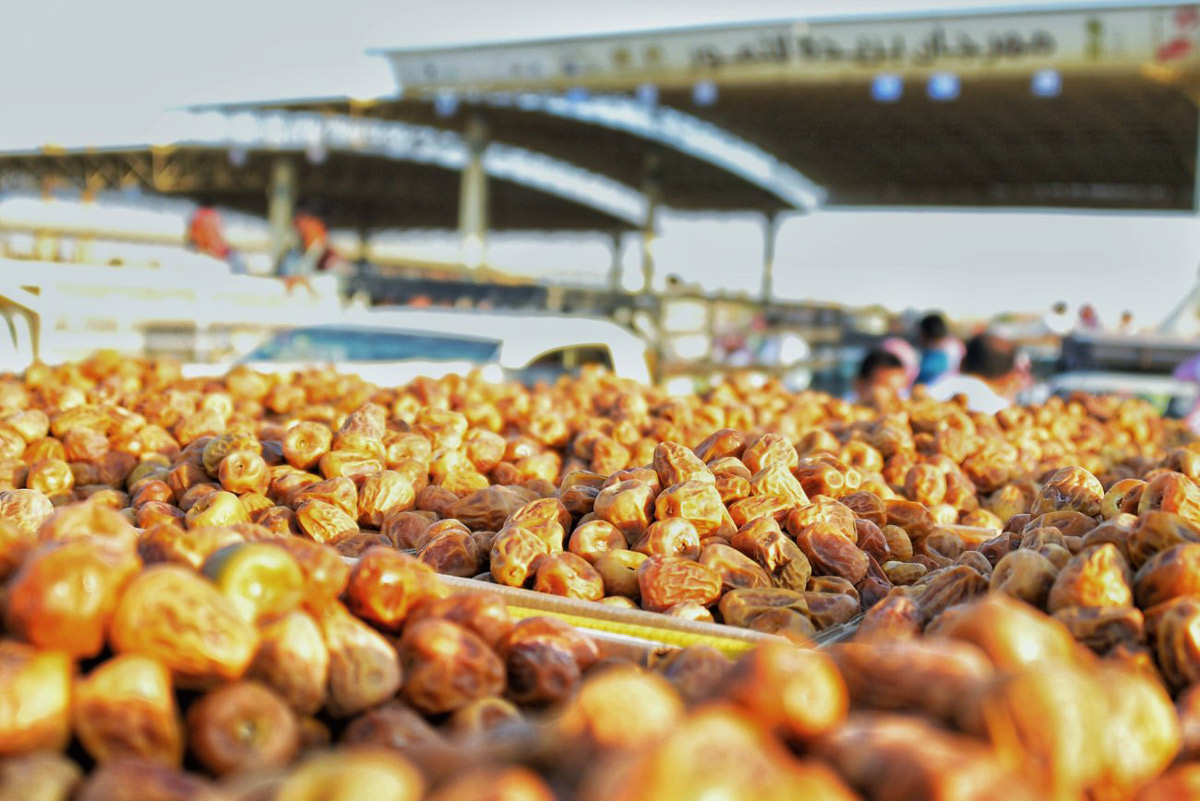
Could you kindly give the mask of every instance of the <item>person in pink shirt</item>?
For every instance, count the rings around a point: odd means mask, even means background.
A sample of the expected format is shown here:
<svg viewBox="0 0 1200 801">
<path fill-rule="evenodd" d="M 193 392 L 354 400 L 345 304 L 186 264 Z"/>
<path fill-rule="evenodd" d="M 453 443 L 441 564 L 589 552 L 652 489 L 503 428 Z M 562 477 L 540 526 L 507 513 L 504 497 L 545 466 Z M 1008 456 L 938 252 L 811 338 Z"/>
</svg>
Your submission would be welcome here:
<svg viewBox="0 0 1200 801">
<path fill-rule="evenodd" d="M 906 340 L 900 337 L 894 336 L 882 340 L 879 345 L 880 349 L 896 356 L 902 365 L 904 370 L 906 392 L 915 383 L 920 370 L 920 353 Z"/>
</svg>

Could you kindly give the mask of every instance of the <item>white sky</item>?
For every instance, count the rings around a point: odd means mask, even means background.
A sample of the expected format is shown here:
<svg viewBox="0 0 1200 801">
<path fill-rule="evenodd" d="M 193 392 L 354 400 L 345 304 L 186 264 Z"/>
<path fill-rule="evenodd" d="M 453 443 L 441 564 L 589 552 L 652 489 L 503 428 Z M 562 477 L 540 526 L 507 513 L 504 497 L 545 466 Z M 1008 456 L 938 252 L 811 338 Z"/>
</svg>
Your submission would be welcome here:
<svg viewBox="0 0 1200 801">
<path fill-rule="evenodd" d="M 367 47 L 396 47 L 580 34 L 747 20 L 919 10 L 1098 5 L 1105 0 L 1030 3 L 995 0 L 437 0 L 344 0 L 323 4 L 209 0 L 201 4 L 154 0 L 113 0 L 99 4 L 71 0 L 7 0 L 0 63 L 0 148 L 86 136 L 144 138 L 163 109 L 207 102 L 324 95 L 374 96 L 388 93 L 394 85 L 385 61 L 362 53 Z M 892 307 L 940 305 L 962 313 L 1041 309 L 1058 299 L 1095 302 L 1110 317 L 1131 305 L 1145 321 L 1160 317 L 1191 284 L 1200 255 L 1200 221 L 1181 215 L 1150 216 L 824 212 L 786 224 L 780 241 L 777 284 L 780 292 L 843 300 L 881 301 Z M 750 290 L 756 286 L 760 246 L 757 223 L 736 219 L 715 225 L 668 218 L 659 248 L 661 270 Z"/>
</svg>

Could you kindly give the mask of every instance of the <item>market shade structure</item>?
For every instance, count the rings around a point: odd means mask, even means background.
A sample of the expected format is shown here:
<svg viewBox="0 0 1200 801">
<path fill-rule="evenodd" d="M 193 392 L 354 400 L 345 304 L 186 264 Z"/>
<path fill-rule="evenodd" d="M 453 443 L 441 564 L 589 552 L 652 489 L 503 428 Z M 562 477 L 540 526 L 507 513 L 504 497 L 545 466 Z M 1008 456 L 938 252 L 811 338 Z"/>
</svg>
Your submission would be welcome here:
<svg viewBox="0 0 1200 801">
<path fill-rule="evenodd" d="M 0 153 L 0 180 L 6 186 L 70 186 L 90 192 L 131 187 L 262 215 L 268 213 L 272 195 L 280 190 L 280 173 L 289 173 L 293 195 L 287 201 L 318 200 L 330 225 L 362 231 L 401 228 L 458 228 L 461 174 L 472 162 L 471 147 L 459 135 L 450 132 L 381 121 L 342 119 L 323 115 L 244 111 L 232 113 L 180 113 L 170 118 L 144 144 L 105 143 L 101 146 L 59 145 Z M 489 179 L 489 225 L 496 229 L 563 231 L 620 231 L 640 227 L 647 205 L 640 193 L 599 175 L 520 148 L 493 148 L 478 162 Z"/>
<path fill-rule="evenodd" d="M 667 206 L 680 209 L 752 209 L 768 212 L 821 204 L 860 206 L 918 205 L 1154 209 L 1190 209 L 1194 205 L 1200 17 L 1194 6 L 1109 3 L 1096 8 L 1000 13 L 971 12 L 826 20 L 803 20 L 494 45 L 381 52 L 392 62 L 402 93 L 396 98 L 360 103 L 344 99 L 295 103 L 289 107 L 406 121 L 455 131 L 482 113 L 492 141 L 536 149 L 635 187 L 650 185 Z"/>
</svg>

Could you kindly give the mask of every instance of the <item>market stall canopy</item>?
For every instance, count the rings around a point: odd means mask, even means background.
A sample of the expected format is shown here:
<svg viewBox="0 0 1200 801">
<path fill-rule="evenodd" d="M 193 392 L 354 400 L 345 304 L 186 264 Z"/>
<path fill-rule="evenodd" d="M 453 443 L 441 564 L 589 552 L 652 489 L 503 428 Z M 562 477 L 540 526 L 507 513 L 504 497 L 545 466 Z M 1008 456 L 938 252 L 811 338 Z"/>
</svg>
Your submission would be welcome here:
<svg viewBox="0 0 1200 801">
<path fill-rule="evenodd" d="M 0 153 L 0 186 L 70 186 L 89 192 L 132 187 L 261 215 L 267 211 L 272 169 L 281 156 L 296 166 L 300 199 L 318 202 L 323 216 L 332 227 L 365 230 L 416 228 L 454 229 L 459 219 L 460 173 L 469 157 L 467 144 L 454 132 L 384 121 L 341 118 L 329 115 L 236 111 L 175 114 L 146 142 L 138 144 L 105 143 L 102 147 L 67 144 Z M 499 230 L 619 231 L 639 227 L 647 205 L 641 193 L 607 178 L 526 149 L 493 147 L 482 157 L 490 182 L 490 227 Z"/>
<path fill-rule="evenodd" d="M 820 204 L 866 206 L 911 205 L 1190 209 L 1194 201 L 1200 52 L 1200 15 L 1195 6 L 1110 3 L 1100 7 L 1045 11 L 945 13 L 828 20 L 801 20 L 506 44 L 382 52 L 394 65 L 400 96 L 376 101 L 327 100 L 290 105 L 457 130 L 477 112 L 485 115 L 493 141 L 535 149 L 637 187 L 651 174 L 666 205 L 681 209 L 780 209 Z"/>
</svg>

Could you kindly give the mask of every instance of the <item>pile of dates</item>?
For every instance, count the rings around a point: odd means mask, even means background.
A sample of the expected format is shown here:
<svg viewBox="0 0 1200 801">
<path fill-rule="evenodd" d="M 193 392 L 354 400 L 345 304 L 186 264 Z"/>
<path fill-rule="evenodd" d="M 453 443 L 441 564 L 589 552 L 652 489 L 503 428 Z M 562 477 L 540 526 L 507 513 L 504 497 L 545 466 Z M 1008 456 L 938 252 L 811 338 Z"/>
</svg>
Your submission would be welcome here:
<svg viewBox="0 0 1200 801">
<path fill-rule="evenodd" d="M 685 648 L 642 664 L 606 655 L 593 639 L 555 618 L 511 619 L 500 597 L 484 592 L 453 596 L 430 567 L 390 547 L 374 547 L 351 567 L 333 547 L 293 536 L 224 545 L 196 568 L 176 563 L 146 564 L 138 555 L 138 534 L 115 511 L 88 502 L 62 506 L 31 532 L 8 526 L 5 536 L 27 543 L 4 585 L 4 628 L 0 643 L 0 797 L 46 801 L 187 801 L 417 801 L 494 801 L 729 799 L 818 799 L 822 801 L 931 799 L 1186 798 L 1200 790 L 1200 709 L 1182 693 L 1177 710 L 1153 665 L 1120 653 L 1100 657 L 1075 639 L 1069 626 L 1002 592 L 947 608 L 913 627 L 875 624 L 823 651 L 775 638 L 732 660 L 706 645 Z"/>
<path fill-rule="evenodd" d="M 327 369 L 270 377 L 240 368 L 219 380 L 185 380 L 174 365 L 105 356 L 0 378 L 0 797 L 41 799 L 610 798 L 1185 798 L 1200 788 L 1200 606 L 1200 445 L 1139 401 L 1080 397 L 983 415 L 923 397 L 862 407 L 822 395 L 730 381 L 702 397 L 676 398 L 596 372 L 535 388 L 454 377 L 386 390 Z M 451 596 L 439 573 L 782 635 L 733 663 L 711 649 L 687 648 L 646 667 L 606 657 L 592 640 L 554 618 L 513 619 L 492 595 Z M 819 652 L 806 647 L 816 632 L 858 620 L 854 638 Z"/>
<path fill-rule="evenodd" d="M 800 640 L 850 621 L 902 586 L 948 603 L 987 586 L 982 544 L 1029 515 L 1020 527 L 1053 528 L 1058 505 L 1038 494 L 1060 469 L 1081 469 L 1106 489 L 1191 468 L 1190 437 L 1139 402 L 1081 397 L 987 416 L 921 397 L 883 407 L 854 405 L 817 393 L 788 394 L 777 384 L 725 383 L 704 396 L 677 398 L 597 372 L 534 389 L 455 376 L 386 390 L 331 370 L 316 369 L 280 377 L 238 368 L 220 380 L 185 380 L 171 363 L 119 359 L 108 353 L 79 364 L 32 368 L 23 376 L 0 379 L 0 512 L 20 528 L 34 530 L 54 507 L 82 500 L 114 510 L 137 530 L 140 558 L 199 568 L 215 551 L 230 545 L 287 536 L 331 545 L 348 558 L 381 546 L 409 552 L 440 573 L 702 621 L 721 622 Z M 21 558 L 20 540 L 0 541 L 0 570 Z M 1078 532 L 1069 530 L 1064 545 L 1079 550 Z"/>
</svg>

